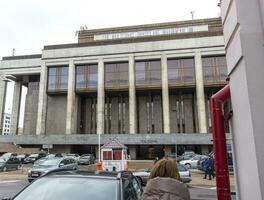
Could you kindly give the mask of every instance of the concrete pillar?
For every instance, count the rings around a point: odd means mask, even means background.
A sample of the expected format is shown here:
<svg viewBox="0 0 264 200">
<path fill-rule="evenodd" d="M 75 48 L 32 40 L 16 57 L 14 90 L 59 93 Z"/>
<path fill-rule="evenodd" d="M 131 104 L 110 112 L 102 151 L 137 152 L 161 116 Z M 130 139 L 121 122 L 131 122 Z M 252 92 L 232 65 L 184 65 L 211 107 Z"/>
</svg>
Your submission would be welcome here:
<svg viewBox="0 0 264 200">
<path fill-rule="evenodd" d="M 135 64 L 134 57 L 135 56 L 131 55 L 129 57 L 129 132 L 130 134 L 134 134 L 137 133 L 136 113 L 136 97 L 135 80 Z"/>
<path fill-rule="evenodd" d="M 75 110 L 77 109 L 76 107 L 76 103 L 75 84 L 75 66 L 73 60 L 71 60 L 69 64 L 68 82 L 67 99 L 67 106 L 66 125 L 66 134 L 69 134 L 76 133 L 76 126 L 75 128 L 76 123 L 76 119 Z"/>
<path fill-rule="evenodd" d="M 167 156 L 171 154 L 171 146 L 164 146 L 164 156 Z"/>
<path fill-rule="evenodd" d="M 11 124 L 10 133 L 15 135 L 16 134 L 18 133 L 19 114 L 20 112 L 20 103 L 21 97 L 22 83 L 20 82 L 14 82 L 14 86 L 13 101 L 12 107 Z"/>
<path fill-rule="evenodd" d="M 206 116 L 205 101 L 204 89 L 203 74 L 202 63 L 202 59 L 200 51 L 196 51 L 195 54 L 195 70 L 196 88 L 197 105 L 198 115 L 198 122 L 199 132 L 201 133 L 205 133 L 209 132 L 207 130 Z"/>
<path fill-rule="evenodd" d="M 129 147 L 129 152 L 130 158 L 131 160 L 135 160 L 136 158 L 136 146 L 129 146 L 128 149 Z"/>
<path fill-rule="evenodd" d="M 4 114 L 5 110 L 5 106 L 6 94 L 7 86 L 7 82 L 0 79 L 0 135 L 2 135 L 3 129 Z"/>
<path fill-rule="evenodd" d="M 161 59 L 162 78 L 162 99 L 163 113 L 163 117 L 164 133 L 170 133 L 170 121 L 169 104 L 169 96 L 168 81 L 168 77 L 167 62 L 167 58 L 165 54 L 162 54 Z"/>
<path fill-rule="evenodd" d="M 47 83 L 47 68 L 45 62 L 42 62 L 41 67 L 40 81 L 39 88 L 39 96 L 38 107 L 37 124 L 36 133 L 37 135 L 44 134 L 45 134 L 46 121 L 47 109 L 47 95 L 46 91 Z"/>
<path fill-rule="evenodd" d="M 97 134 L 103 134 L 104 132 L 104 109 L 105 101 L 104 84 L 104 63 L 102 58 L 100 58 L 98 62 L 98 81 L 97 98 Z"/>
</svg>

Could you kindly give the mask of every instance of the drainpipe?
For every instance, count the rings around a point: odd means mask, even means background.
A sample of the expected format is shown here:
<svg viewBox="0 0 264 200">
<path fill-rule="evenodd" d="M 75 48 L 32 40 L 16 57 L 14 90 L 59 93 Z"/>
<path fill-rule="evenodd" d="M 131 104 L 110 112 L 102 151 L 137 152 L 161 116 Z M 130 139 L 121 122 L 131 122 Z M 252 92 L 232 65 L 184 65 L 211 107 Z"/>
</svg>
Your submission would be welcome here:
<svg viewBox="0 0 264 200">
<path fill-rule="evenodd" d="M 224 122 L 223 103 L 231 98 L 230 95 L 230 87 L 228 83 L 225 87 L 211 97 L 210 103 L 211 109 L 211 116 L 213 135 L 214 154 L 215 158 L 216 183 L 218 200 L 231 200 L 230 186 L 229 177 L 228 165 L 227 156 L 227 150 L 225 130 L 224 126 Z"/>
</svg>

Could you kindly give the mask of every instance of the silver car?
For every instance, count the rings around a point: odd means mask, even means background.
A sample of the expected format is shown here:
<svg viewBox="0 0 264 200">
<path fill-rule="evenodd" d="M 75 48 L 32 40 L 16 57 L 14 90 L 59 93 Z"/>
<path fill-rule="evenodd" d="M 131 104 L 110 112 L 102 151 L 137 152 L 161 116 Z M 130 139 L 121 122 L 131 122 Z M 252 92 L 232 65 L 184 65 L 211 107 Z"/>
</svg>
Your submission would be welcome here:
<svg viewBox="0 0 264 200">
<path fill-rule="evenodd" d="M 34 166 L 28 172 L 28 181 L 30 182 L 44 174 L 47 173 L 52 170 L 60 168 L 65 169 L 71 169 L 76 170 L 78 169 L 78 165 L 75 159 L 71 158 L 55 158 L 48 159 L 39 164 L 40 165 Z"/>
<path fill-rule="evenodd" d="M 183 165 L 179 164 L 176 166 L 178 166 L 178 170 L 180 175 L 180 178 L 183 183 L 188 183 L 192 181 L 191 175 L 189 169 Z M 133 172 L 133 175 L 137 177 L 137 178 L 141 183 L 142 185 L 146 185 L 147 182 L 149 178 L 150 174 L 150 170 L 148 168 L 148 170 L 141 172 Z"/>
</svg>

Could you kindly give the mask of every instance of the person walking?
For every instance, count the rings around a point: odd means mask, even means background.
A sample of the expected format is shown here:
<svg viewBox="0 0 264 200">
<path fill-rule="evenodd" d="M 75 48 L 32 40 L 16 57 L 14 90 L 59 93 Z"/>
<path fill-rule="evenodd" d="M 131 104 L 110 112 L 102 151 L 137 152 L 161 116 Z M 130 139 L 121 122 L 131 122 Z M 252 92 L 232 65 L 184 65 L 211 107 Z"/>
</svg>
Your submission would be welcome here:
<svg viewBox="0 0 264 200">
<path fill-rule="evenodd" d="M 160 160 L 154 165 L 154 166 L 150 174 L 150 178 L 144 191 L 142 199 L 145 200 L 190 200 L 190 196 L 189 191 L 187 187 L 184 183 L 180 182 L 180 176 L 177 167 L 176 161 L 172 159 L 168 158 L 164 158 Z"/>
<path fill-rule="evenodd" d="M 206 156 L 206 157 L 202 164 L 202 168 L 204 172 L 204 178 L 202 179 L 207 179 L 207 174 L 209 174 L 209 156 Z"/>
<path fill-rule="evenodd" d="M 214 168 L 215 170 L 214 165 L 214 161 L 213 157 L 210 156 L 209 159 L 208 170 L 209 180 L 212 180 L 212 176 L 214 178 L 215 177 L 214 170 L 215 172 Z"/>
</svg>

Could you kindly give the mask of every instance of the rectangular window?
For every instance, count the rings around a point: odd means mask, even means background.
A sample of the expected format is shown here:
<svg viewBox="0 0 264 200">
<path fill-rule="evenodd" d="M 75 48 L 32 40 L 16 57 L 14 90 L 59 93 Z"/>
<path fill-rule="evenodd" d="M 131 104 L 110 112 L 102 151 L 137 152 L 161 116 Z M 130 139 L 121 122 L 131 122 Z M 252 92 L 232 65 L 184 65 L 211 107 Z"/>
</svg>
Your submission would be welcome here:
<svg viewBox="0 0 264 200">
<path fill-rule="evenodd" d="M 136 85 L 138 86 L 145 85 L 154 86 L 152 85 L 159 86 L 161 85 L 161 64 L 160 60 L 157 60 L 153 61 L 139 61 L 135 63 L 136 75 Z"/>
<path fill-rule="evenodd" d="M 128 87 L 128 63 L 108 63 L 106 64 L 105 65 L 105 87 L 108 88 L 113 88 Z"/>
<path fill-rule="evenodd" d="M 203 70 L 204 82 L 207 83 L 218 83 L 225 82 L 225 80 L 227 76 L 227 67 L 226 60 L 225 56 L 218 56 L 216 57 L 203 57 L 202 60 Z"/>
<path fill-rule="evenodd" d="M 98 72 L 98 66 L 95 64 L 86 64 L 88 65 L 77 66 L 76 69 L 76 88 L 77 90 L 90 89 L 95 89 L 97 88 Z"/>
<path fill-rule="evenodd" d="M 195 84 L 195 70 L 194 59 L 192 58 L 183 58 L 181 59 L 170 59 L 167 61 L 168 69 L 168 81 L 170 85 L 178 85 Z"/>
<path fill-rule="evenodd" d="M 49 67 L 48 70 L 48 91 L 66 91 L 68 86 L 68 67 Z"/>
</svg>

